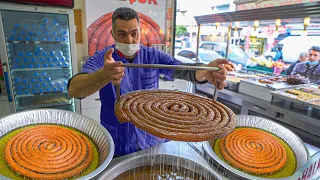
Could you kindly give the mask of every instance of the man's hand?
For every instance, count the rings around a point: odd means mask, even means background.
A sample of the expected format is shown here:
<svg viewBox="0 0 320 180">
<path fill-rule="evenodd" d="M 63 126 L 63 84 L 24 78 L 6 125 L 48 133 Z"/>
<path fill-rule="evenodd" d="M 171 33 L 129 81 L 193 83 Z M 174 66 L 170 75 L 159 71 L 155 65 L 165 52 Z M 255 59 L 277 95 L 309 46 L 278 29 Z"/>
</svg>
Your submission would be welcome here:
<svg viewBox="0 0 320 180">
<path fill-rule="evenodd" d="M 225 59 L 218 59 L 211 62 L 206 66 L 209 67 L 218 67 L 222 69 L 218 71 L 207 71 L 203 70 L 199 71 L 196 72 L 196 77 L 197 81 L 201 81 L 199 82 L 206 80 L 214 85 L 218 85 L 218 89 L 221 90 L 228 85 L 227 84 L 225 81 L 227 76 L 227 74 L 228 72 L 226 68 L 228 68 L 229 71 L 232 66 L 233 69 L 233 64 L 232 64 Z M 227 67 L 225 67 L 226 65 Z"/>
<path fill-rule="evenodd" d="M 124 67 L 122 67 L 122 62 L 117 61 L 117 62 L 112 58 L 112 54 L 114 51 L 113 47 L 112 49 L 110 49 L 105 53 L 104 60 L 104 67 L 99 70 L 101 77 L 104 81 L 104 79 L 110 80 L 114 85 L 118 85 L 122 82 L 121 81 L 125 74 L 124 73 Z"/>
</svg>

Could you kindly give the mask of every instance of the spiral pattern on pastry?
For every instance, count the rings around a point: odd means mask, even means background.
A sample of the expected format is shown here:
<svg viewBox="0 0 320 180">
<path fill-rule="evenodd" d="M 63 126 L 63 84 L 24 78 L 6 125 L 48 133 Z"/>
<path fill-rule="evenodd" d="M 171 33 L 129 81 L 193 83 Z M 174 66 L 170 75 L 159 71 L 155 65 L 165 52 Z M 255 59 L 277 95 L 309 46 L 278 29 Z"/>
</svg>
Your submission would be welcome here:
<svg viewBox="0 0 320 180">
<path fill-rule="evenodd" d="M 263 131 L 251 128 L 243 128 L 239 129 L 235 129 L 232 133 L 221 139 L 219 146 L 222 157 L 232 165 L 237 168 L 246 172 L 257 174 L 271 174 L 276 172 L 282 169 L 286 164 L 287 160 L 287 156 L 286 151 L 282 144 L 271 134 Z"/>
<path fill-rule="evenodd" d="M 120 122 L 132 122 L 134 125 L 143 130 L 158 137 L 177 141 L 196 142 L 205 141 L 210 139 L 222 137 L 231 132 L 235 128 L 236 122 L 235 114 L 228 108 L 220 103 L 207 98 L 201 97 L 193 94 L 175 91 L 165 90 L 143 90 L 129 93 L 121 96 L 120 101 L 116 103 L 115 114 Z"/>
<path fill-rule="evenodd" d="M 9 166 L 16 172 L 28 178 L 35 179 L 66 179 L 78 175 L 90 166 L 93 159 L 93 148 L 88 138 L 71 130 L 63 127 L 47 125 L 39 125 L 22 131 L 10 139 L 5 148 L 5 159 Z"/>
</svg>

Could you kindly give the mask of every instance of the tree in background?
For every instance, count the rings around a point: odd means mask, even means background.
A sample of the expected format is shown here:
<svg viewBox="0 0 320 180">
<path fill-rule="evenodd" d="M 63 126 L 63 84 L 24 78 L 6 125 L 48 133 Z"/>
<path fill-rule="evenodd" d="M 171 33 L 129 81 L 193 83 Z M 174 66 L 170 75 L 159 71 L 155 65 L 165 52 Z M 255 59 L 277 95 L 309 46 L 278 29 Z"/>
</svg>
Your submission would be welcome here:
<svg viewBox="0 0 320 180">
<path fill-rule="evenodd" d="M 181 25 L 177 25 L 176 28 L 176 36 L 178 37 L 183 35 L 187 33 L 187 28 L 185 26 Z"/>
</svg>

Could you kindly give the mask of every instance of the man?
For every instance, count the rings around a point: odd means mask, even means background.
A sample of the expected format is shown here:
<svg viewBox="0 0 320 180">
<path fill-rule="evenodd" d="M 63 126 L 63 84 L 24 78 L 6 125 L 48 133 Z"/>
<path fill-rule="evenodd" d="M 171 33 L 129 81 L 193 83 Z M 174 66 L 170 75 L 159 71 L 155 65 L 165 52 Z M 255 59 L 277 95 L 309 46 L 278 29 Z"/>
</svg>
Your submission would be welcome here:
<svg viewBox="0 0 320 180">
<path fill-rule="evenodd" d="M 303 62 L 306 62 L 307 60 L 308 53 L 306 52 L 301 52 L 299 56 L 299 58 L 295 63 L 291 64 L 291 65 L 286 71 L 286 75 L 291 75 L 292 72 L 296 64 Z"/>
<path fill-rule="evenodd" d="M 228 61 L 219 59 L 208 64 L 211 67 L 219 67 L 223 69 L 217 72 L 203 71 L 183 71 L 163 69 L 131 68 L 123 68 L 122 63 L 151 64 L 158 64 L 179 65 L 181 63 L 165 53 L 153 48 L 140 45 L 140 33 L 139 18 L 136 12 L 129 8 L 119 8 L 113 13 L 112 20 L 112 34 L 115 44 L 100 51 L 97 51 L 94 56 L 90 57 L 79 74 L 70 79 L 68 89 L 70 97 L 83 98 L 92 94 L 100 89 L 100 99 L 102 104 L 101 111 L 101 123 L 111 134 L 115 143 L 115 156 L 121 156 L 127 154 L 132 153 L 141 149 L 145 149 L 166 141 L 155 137 L 137 128 L 132 123 L 126 123 L 120 124 L 117 119 L 114 113 L 114 105 L 116 98 L 116 94 L 115 85 L 120 85 L 121 94 L 125 94 L 134 91 L 142 89 L 154 89 L 158 88 L 158 82 L 160 73 L 168 78 L 179 78 L 198 83 L 205 83 L 208 81 L 214 84 L 219 83 L 219 89 L 223 89 L 226 85 L 225 81 L 227 73 L 222 64 L 228 64 Z"/>
<path fill-rule="evenodd" d="M 293 73 L 292 71 L 291 75 L 299 75 L 303 76 L 307 78 L 313 83 L 315 83 L 320 84 L 320 67 L 319 63 L 320 57 L 320 47 L 318 46 L 312 46 L 309 51 L 307 59 L 307 62 L 298 63 L 294 68 Z"/>
</svg>

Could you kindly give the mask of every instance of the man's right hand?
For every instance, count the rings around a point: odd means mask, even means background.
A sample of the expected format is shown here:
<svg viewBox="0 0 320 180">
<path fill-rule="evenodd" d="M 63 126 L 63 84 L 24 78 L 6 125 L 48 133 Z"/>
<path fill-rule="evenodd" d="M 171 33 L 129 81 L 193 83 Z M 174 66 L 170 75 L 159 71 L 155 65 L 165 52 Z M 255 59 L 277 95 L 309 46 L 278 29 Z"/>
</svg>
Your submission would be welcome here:
<svg viewBox="0 0 320 180">
<path fill-rule="evenodd" d="M 112 53 L 113 55 L 114 49 L 112 48 L 105 53 L 104 58 L 104 67 L 100 69 L 101 74 L 103 79 L 107 79 L 111 81 L 113 85 L 118 85 L 122 82 L 121 81 L 125 74 L 124 73 L 124 67 L 122 67 L 122 63 L 123 64 L 121 61 L 117 61 L 117 63 L 112 57 Z"/>
</svg>

